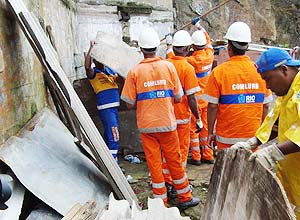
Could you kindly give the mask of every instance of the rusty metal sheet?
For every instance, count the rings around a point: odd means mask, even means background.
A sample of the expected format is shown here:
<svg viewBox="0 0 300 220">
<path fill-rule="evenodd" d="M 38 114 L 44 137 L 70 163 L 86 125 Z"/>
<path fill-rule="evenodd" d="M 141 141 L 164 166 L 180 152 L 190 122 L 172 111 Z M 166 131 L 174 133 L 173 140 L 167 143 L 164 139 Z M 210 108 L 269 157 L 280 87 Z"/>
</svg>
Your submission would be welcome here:
<svg viewBox="0 0 300 220">
<path fill-rule="evenodd" d="M 295 220 L 295 217 L 283 188 L 279 180 L 274 173 L 268 170 L 257 160 L 249 162 L 248 160 L 251 152 L 244 150 L 239 150 L 236 155 L 235 150 L 229 149 L 219 151 L 210 181 L 209 190 L 203 213 L 200 220 L 255 220 L 259 219 L 268 220 L 280 219 L 291 220 Z"/>
<path fill-rule="evenodd" d="M 110 185 L 102 173 L 97 169 L 93 163 L 82 154 L 74 143 L 74 138 L 69 131 L 53 112 L 46 108 L 35 116 L 22 130 L 18 136 L 12 137 L 0 147 L 0 158 L 11 168 L 22 184 L 36 196 L 58 212 L 64 216 L 76 203 L 83 203 L 93 198 L 102 207 L 106 205 L 108 200 L 108 196 L 111 191 Z"/>
<path fill-rule="evenodd" d="M 1 210 L 0 213 L 0 219 L 3 220 L 12 220 L 19 219 L 19 215 L 21 214 L 21 211 L 23 203 L 25 191 L 25 189 L 19 181 L 12 175 L 1 175 L 1 180 L 6 182 L 10 185 L 12 190 L 12 194 L 9 200 L 5 203 L 8 207 L 6 210 Z"/>
</svg>

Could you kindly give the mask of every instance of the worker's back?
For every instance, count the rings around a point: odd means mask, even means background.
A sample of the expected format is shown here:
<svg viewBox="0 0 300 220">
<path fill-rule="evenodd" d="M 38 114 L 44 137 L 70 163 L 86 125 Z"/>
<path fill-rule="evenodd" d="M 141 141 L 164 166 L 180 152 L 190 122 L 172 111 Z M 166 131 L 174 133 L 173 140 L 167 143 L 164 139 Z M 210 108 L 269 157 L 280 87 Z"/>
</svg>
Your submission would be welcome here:
<svg viewBox="0 0 300 220">
<path fill-rule="evenodd" d="M 130 71 L 125 82 L 130 86 L 124 86 L 124 88 L 130 88 L 122 92 L 122 99 L 125 99 L 132 103 L 137 103 L 137 124 L 141 132 L 147 133 L 171 131 L 176 129 L 176 121 L 174 113 L 174 97 L 182 95 L 182 90 L 174 65 L 166 61 L 159 57 L 154 58 L 146 58 Z"/>
<path fill-rule="evenodd" d="M 255 132 L 262 122 L 263 108 L 264 103 L 271 93 L 267 91 L 265 83 L 257 72 L 253 62 L 246 56 L 233 56 L 226 62 L 217 67 L 213 70 L 206 87 L 204 96 L 208 102 L 218 103 L 218 112 L 216 128 L 217 141 L 228 144 L 233 143 L 241 139 L 252 137 Z"/>
<path fill-rule="evenodd" d="M 189 122 L 190 121 L 191 113 L 190 108 L 188 104 L 187 95 L 190 95 L 195 93 L 199 91 L 200 89 L 196 80 L 194 68 L 186 61 L 185 57 L 179 56 L 173 56 L 167 60 L 172 63 L 175 67 L 180 81 L 185 94 L 182 98 L 182 99 L 181 103 L 177 103 L 174 105 L 176 120 L 177 118 L 177 123 L 181 124 L 184 123 L 184 124 Z"/>
</svg>

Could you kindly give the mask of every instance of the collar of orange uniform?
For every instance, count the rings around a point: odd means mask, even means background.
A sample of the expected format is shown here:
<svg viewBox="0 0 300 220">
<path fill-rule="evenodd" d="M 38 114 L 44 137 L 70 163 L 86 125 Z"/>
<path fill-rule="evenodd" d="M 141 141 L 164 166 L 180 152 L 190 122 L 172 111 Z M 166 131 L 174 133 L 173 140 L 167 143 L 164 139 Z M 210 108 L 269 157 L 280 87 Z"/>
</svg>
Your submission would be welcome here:
<svg viewBox="0 0 300 220">
<path fill-rule="evenodd" d="M 205 51 L 203 48 L 202 50 L 200 50 L 194 51 L 192 55 L 195 56 L 200 55 L 206 52 Z"/>
<path fill-rule="evenodd" d="M 140 63 L 145 63 L 154 62 L 159 60 L 163 60 L 163 58 L 161 57 L 156 57 L 152 58 L 147 58 L 143 59 Z"/>
<path fill-rule="evenodd" d="M 233 56 L 229 58 L 229 60 L 234 61 L 249 61 L 247 60 L 251 61 L 250 57 L 245 55 L 242 55 L 238 56 Z"/>
<path fill-rule="evenodd" d="M 169 59 L 178 60 L 185 60 L 185 57 L 181 56 L 173 56 Z"/>
</svg>

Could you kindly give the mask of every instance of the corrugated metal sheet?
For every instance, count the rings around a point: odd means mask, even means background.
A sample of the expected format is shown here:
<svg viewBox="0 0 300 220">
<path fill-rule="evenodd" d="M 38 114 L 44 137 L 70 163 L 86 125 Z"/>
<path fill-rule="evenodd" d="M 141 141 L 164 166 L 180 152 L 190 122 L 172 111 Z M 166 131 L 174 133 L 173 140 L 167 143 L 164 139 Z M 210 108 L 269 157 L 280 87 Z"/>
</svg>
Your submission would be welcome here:
<svg viewBox="0 0 300 220">
<path fill-rule="evenodd" d="M 111 192 L 110 186 L 103 174 L 95 167 L 95 165 L 82 154 L 74 143 L 74 138 L 57 116 L 48 109 L 45 109 L 37 115 L 24 127 L 19 136 L 12 136 L 0 149 L 0 159 L 4 161 L 13 171 L 24 186 L 32 192 L 36 196 L 58 212 L 63 215 L 65 214 L 78 202 L 82 204 L 91 199 L 95 199 L 100 207 L 106 206 L 109 193 Z"/>
</svg>

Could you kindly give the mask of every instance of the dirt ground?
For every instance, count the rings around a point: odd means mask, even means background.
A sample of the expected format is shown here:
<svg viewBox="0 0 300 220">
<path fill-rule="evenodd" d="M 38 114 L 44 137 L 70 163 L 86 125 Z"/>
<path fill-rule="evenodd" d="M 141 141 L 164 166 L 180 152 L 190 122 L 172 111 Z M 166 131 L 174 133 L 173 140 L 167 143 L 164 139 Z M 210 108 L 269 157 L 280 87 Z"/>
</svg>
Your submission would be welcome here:
<svg viewBox="0 0 300 220">
<path fill-rule="evenodd" d="M 193 187 L 192 195 L 201 199 L 201 204 L 195 207 L 184 210 L 181 214 L 183 216 L 189 216 L 193 220 L 199 220 L 201 216 L 202 210 L 206 200 L 208 188 L 210 177 L 212 171 L 213 165 L 209 164 L 202 164 L 198 166 L 188 164 L 187 173 L 190 183 Z M 151 178 L 150 180 L 147 164 L 144 158 L 144 155 L 138 155 L 142 162 L 139 164 L 132 164 L 124 159 L 120 158 L 120 165 L 126 169 L 125 175 L 127 178 L 129 174 L 133 178 L 130 184 L 137 196 L 141 206 L 147 209 L 147 198 L 152 197 L 151 184 Z M 170 206 L 176 206 L 178 201 L 176 199 L 168 202 Z"/>
</svg>

